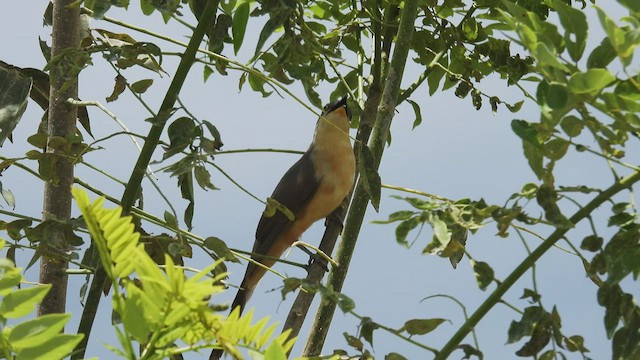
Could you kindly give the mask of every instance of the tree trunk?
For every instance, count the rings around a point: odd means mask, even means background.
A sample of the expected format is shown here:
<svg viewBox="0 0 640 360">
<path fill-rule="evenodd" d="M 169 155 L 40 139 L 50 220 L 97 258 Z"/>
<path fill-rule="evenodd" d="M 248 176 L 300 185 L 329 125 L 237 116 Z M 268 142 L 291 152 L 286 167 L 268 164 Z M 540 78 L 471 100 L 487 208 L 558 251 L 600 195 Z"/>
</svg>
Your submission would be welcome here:
<svg viewBox="0 0 640 360">
<path fill-rule="evenodd" d="M 70 188 L 73 182 L 73 165 L 62 151 L 48 147 L 47 152 L 53 155 L 48 160 L 55 162 L 53 180 L 45 182 L 43 210 L 43 219 L 56 221 L 61 226 L 51 226 L 40 249 L 49 249 L 53 251 L 42 251 L 39 282 L 51 284 L 52 288 L 41 304 L 38 310 L 38 316 L 51 313 L 60 313 L 65 312 L 67 285 L 67 277 L 66 270 L 69 264 L 64 260 L 49 254 L 67 250 L 68 246 L 65 237 L 67 227 L 62 225 L 70 219 L 71 199 Z M 77 77 L 69 78 L 61 73 L 57 65 L 53 65 L 50 71 L 50 88 L 48 118 L 48 138 L 57 137 L 67 138 L 75 132 L 75 123 L 77 116 L 77 107 L 66 103 L 67 98 L 77 98 Z M 78 47 L 79 6 L 69 7 L 76 0 L 57 0 L 53 3 L 52 60 L 68 49 Z"/>
</svg>

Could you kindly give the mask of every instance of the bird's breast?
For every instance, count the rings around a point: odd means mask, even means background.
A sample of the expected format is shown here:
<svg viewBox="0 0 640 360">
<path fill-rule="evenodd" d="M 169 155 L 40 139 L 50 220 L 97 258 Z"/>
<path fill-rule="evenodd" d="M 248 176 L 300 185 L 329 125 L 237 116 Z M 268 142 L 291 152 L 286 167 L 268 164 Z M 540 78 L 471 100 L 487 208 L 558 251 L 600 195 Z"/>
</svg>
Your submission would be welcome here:
<svg viewBox="0 0 640 360">
<path fill-rule="evenodd" d="M 314 165 L 315 175 L 320 184 L 315 201 L 322 203 L 320 207 L 324 210 L 319 218 L 325 217 L 338 207 L 342 201 L 349 192 L 353 184 L 355 175 L 355 160 L 353 152 L 348 136 L 344 136 L 343 141 L 334 141 L 330 143 L 315 143 L 312 155 L 312 160 Z"/>
</svg>

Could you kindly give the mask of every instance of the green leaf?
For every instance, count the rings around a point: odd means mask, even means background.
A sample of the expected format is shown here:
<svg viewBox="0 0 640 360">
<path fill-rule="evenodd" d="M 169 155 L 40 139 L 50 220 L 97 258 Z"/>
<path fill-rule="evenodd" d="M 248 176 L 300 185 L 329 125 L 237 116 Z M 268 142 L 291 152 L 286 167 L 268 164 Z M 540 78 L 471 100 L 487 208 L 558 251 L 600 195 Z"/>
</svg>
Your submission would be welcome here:
<svg viewBox="0 0 640 360">
<path fill-rule="evenodd" d="M 627 95 L 620 95 L 613 93 L 606 92 L 601 95 L 601 96 L 605 103 L 608 111 L 612 112 L 616 112 L 623 111 L 635 113 L 640 112 L 640 101 L 631 98 Z"/>
<path fill-rule="evenodd" d="M 372 319 L 368 317 L 364 317 L 361 321 L 359 327 L 360 325 L 360 334 L 362 338 L 363 338 L 373 346 L 373 332 L 380 327 L 377 323 L 375 323 Z"/>
<path fill-rule="evenodd" d="M 211 176 L 205 167 L 200 165 L 196 165 L 194 169 L 194 176 L 198 184 L 202 189 L 207 190 L 209 189 L 214 190 L 219 190 L 211 182 Z"/>
<path fill-rule="evenodd" d="M 572 115 L 570 115 L 563 118 L 560 125 L 563 131 L 570 137 L 575 137 L 579 136 L 582 131 L 584 124 L 582 120 Z"/>
<path fill-rule="evenodd" d="M 472 260 L 473 269 L 475 274 L 476 280 L 480 289 L 484 291 L 491 284 L 494 279 L 494 271 L 488 263 L 484 262 L 477 262 Z"/>
<path fill-rule="evenodd" d="M 275 215 L 276 211 L 282 212 L 287 218 L 291 222 L 295 221 L 295 216 L 292 211 L 285 206 L 274 199 L 269 197 L 267 198 L 267 202 L 265 210 L 263 212 L 263 216 L 270 217 Z"/>
<path fill-rule="evenodd" d="M 251 0 L 242 0 L 237 3 L 235 11 L 233 16 L 232 27 L 233 42 L 234 48 L 234 52 L 237 56 L 237 54 L 243 42 L 247 26 L 250 10 Z"/>
<path fill-rule="evenodd" d="M 564 39 L 570 56 L 576 62 L 580 60 L 585 49 L 588 32 L 588 26 L 586 16 L 584 12 L 576 9 L 568 5 L 564 2 L 560 0 L 553 0 L 553 5 L 556 10 L 557 11 L 562 25 L 565 29 Z"/>
<path fill-rule="evenodd" d="M 89 196 L 82 190 L 72 187 L 72 194 L 76 201 L 99 252 L 100 259 L 108 274 L 113 279 L 129 276 L 139 261 L 136 255 L 140 249 L 138 245 L 140 234 L 135 231 L 131 216 L 122 216 L 122 208 L 103 209 L 104 198 L 98 198 L 94 203 L 90 203 Z"/>
<path fill-rule="evenodd" d="M 202 122 L 207 128 L 210 133 L 213 137 L 213 143 L 212 145 L 214 150 L 218 150 L 224 145 L 221 139 L 221 135 L 220 133 L 215 126 L 210 122 L 206 120 L 202 120 Z M 204 150 L 211 151 L 211 149 L 210 149 L 206 149 Z"/>
<path fill-rule="evenodd" d="M 513 120 L 511 124 L 513 131 L 523 140 L 523 148 L 524 154 L 527 159 L 530 166 L 538 178 L 541 178 L 543 173 L 543 154 L 542 154 L 540 141 L 538 138 L 538 130 L 529 123 L 523 120 Z"/>
<path fill-rule="evenodd" d="M 535 47 L 532 51 L 532 55 L 537 59 L 541 66 L 550 66 L 556 68 L 565 72 L 569 72 L 569 70 L 559 59 L 558 54 L 551 50 L 549 48 L 546 44 L 542 42 L 538 42 Z"/>
<path fill-rule="evenodd" d="M 599 18 L 603 28 L 604 28 L 610 42 L 622 62 L 624 67 L 627 67 L 631 62 L 635 48 L 638 46 L 638 40 L 632 35 L 631 30 L 626 30 L 617 26 L 614 21 L 607 16 L 606 12 L 596 6 L 594 6 L 598 13 Z"/>
<path fill-rule="evenodd" d="M 258 56 L 268 38 L 275 32 L 275 30 L 281 26 L 284 19 L 281 17 L 273 17 L 268 20 L 265 24 L 259 35 L 258 41 L 257 43 L 254 57 Z"/>
<path fill-rule="evenodd" d="M 165 148 L 165 153 L 162 159 L 166 159 L 182 151 L 193 142 L 200 133 L 199 129 L 196 126 L 194 120 L 188 117 L 180 117 L 170 124 L 167 130 L 170 142 L 169 146 Z"/>
<path fill-rule="evenodd" d="M 407 321 L 404 325 L 399 331 L 405 331 L 411 335 L 423 335 L 428 333 L 436 329 L 440 325 L 444 322 L 449 320 L 439 318 L 434 318 L 430 319 L 412 319 Z"/>
<path fill-rule="evenodd" d="M 203 71 L 203 79 L 205 83 L 209 78 L 214 72 L 214 71 L 209 65 L 205 65 Z"/>
<path fill-rule="evenodd" d="M 392 223 L 398 221 L 402 221 L 407 220 L 416 214 L 414 211 L 406 210 L 401 210 L 403 211 L 398 211 L 390 214 L 387 220 L 375 220 L 370 223 L 377 224 L 387 224 Z"/>
<path fill-rule="evenodd" d="M 12 132 L 20 121 L 28 103 L 29 96 L 32 86 L 32 79 L 28 77 L 23 76 L 17 71 L 13 69 L 8 69 L 0 64 L 0 147 L 7 138 L 11 139 Z"/>
<path fill-rule="evenodd" d="M 19 240 L 23 236 L 21 233 L 24 229 L 25 235 L 32 223 L 32 220 L 21 219 L 15 220 L 10 222 L 6 224 L 6 231 L 9 236 L 10 237 L 15 240 Z"/>
<path fill-rule="evenodd" d="M 251 72 L 251 73 L 248 74 L 248 81 L 250 86 L 253 91 L 259 92 L 261 93 L 263 97 L 267 97 L 271 95 L 272 92 L 270 92 L 264 89 L 264 85 L 266 81 L 266 80 L 259 76 Z"/>
<path fill-rule="evenodd" d="M 533 306 L 525 308 L 524 312 L 520 321 L 512 321 L 508 331 L 508 335 L 507 344 L 511 344 L 516 342 L 520 340 L 524 337 L 532 334 L 534 327 L 540 320 L 546 316 L 546 311 L 542 308 L 538 306 Z"/>
<path fill-rule="evenodd" d="M 85 0 L 85 6 L 92 11 L 91 16 L 96 19 L 102 19 L 106 13 L 112 5 L 112 0 Z"/>
<path fill-rule="evenodd" d="M 475 18 L 474 17 L 470 17 L 465 21 L 463 22 L 462 27 L 463 33 L 466 38 L 470 41 L 474 41 L 476 40 L 478 36 L 479 28 L 478 24 Z"/>
<path fill-rule="evenodd" d="M 179 227 L 178 221 L 174 215 L 168 211 L 165 211 L 163 216 L 165 221 L 170 228 L 174 229 L 178 229 Z"/>
<path fill-rule="evenodd" d="M 143 79 L 131 84 L 131 89 L 134 93 L 141 94 L 145 92 L 153 83 L 153 79 Z"/>
<path fill-rule="evenodd" d="M 483 353 L 469 344 L 462 344 L 458 346 L 458 350 L 459 349 L 463 351 L 465 356 L 463 359 L 471 359 L 471 356 L 474 356 L 481 360 L 482 359 L 484 358 Z"/>
<path fill-rule="evenodd" d="M 385 360 L 407 360 L 407 358 L 398 353 L 392 352 L 391 352 L 384 357 Z"/>
<path fill-rule="evenodd" d="M 569 80 L 569 87 L 572 92 L 576 94 L 581 94 L 599 92 L 617 79 L 607 69 L 594 68 L 582 73 L 576 73 L 571 76 Z"/>
<path fill-rule="evenodd" d="M 525 287 L 523 294 L 520 298 L 521 299 L 530 299 L 529 302 L 532 303 L 536 303 L 541 300 L 541 295 L 534 291 L 535 290 L 527 289 Z"/>
<path fill-rule="evenodd" d="M 549 107 L 553 109 L 560 109 L 564 108 L 567 104 L 569 95 L 567 89 L 566 85 L 561 83 L 555 82 L 550 82 L 546 95 L 546 102 Z"/>
<path fill-rule="evenodd" d="M 343 334 L 347 343 L 350 347 L 352 347 L 358 351 L 362 351 L 364 346 L 364 343 L 358 338 L 345 332 Z"/>
<path fill-rule="evenodd" d="M 592 51 L 587 60 L 587 68 L 605 68 L 615 59 L 617 55 L 615 50 L 612 45 L 609 39 L 605 37 L 597 47 Z"/>
<path fill-rule="evenodd" d="M 215 253 L 218 258 L 224 258 L 226 261 L 239 262 L 237 258 L 230 250 L 227 246 L 225 242 L 219 238 L 215 237 L 207 237 L 204 242 L 204 246 Z"/>
<path fill-rule="evenodd" d="M 443 66 L 442 68 L 439 66 L 434 66 L 432 71 L 428 76 L 427 81 L 429 89 L 429 94 L 430 96 L 434 95 L 437 91 L 440 85 L 441 80 L 442 80 L 446 73 L 444 69 L 448 69 L 448 54 L 445 54 L 438 63 Z"/>
<path fill-rule="evenodd" d="M 603 243 L 603 238 L 600 237 L 596 235 L 589 235 L 583 239 L 581 244 L 580 247 L 581 249 L 593 252 L 599 251 L 602 247 Z"/>
<path fill-rule="evenodd" d="M 397 243 L 406 247 L 409 247 L 409 243 L 405 240 L 409 232 L 417 227 L 420 223 L 419 218 L 415 217 L 408 220 L 403 221 L 396 227 L 395 234 Z"/>
<path fill-rule="evenodd" d="M 265 360 L 285 360 L 287 359 L 287 355 L 282 345 L 277 342 L 273 341 L 269 346 L 265 352 L 264 359 Z"/>
<path fill-rule="evenodd" d="M 194 201 L 190 201 L 186 208 L 185 209 L 183 217 L 189 231 L 193 228 L 192 223 L 195 207 Z"/>
<path fill-rule="evenodd" d="M 127 81 L 125 77 L 124 77 L 120 74 L 118 74 L 115 79 L 114 88 L 111 95 L 109 95 L 106 99 L 107 102 L 111 102 L 117 100 L 120 94 L 124 92 L 126 89 Z"/>
<path fill-rule="evenodd" d="M 415 102 L 409 99 L 405 100 L 412 105 L 412 107 L 414 111 L 415 117 L 415 119 L 413 123 L 412 129 L 414 129 L 422 123 L 422 118 L 420 106 Z"/>
<path fill-rule="evenodd" d="M 633 12 L 638 13 L 640 12 L 640 2 L 638 2 L 634 0 L 619 0 L 618 2 L 624 6 L 628 9 Z"/>
<path fill-rule="evenodd" d="M 555 353 L 557 352 L 553 350 L 549 350 L 547 351 L 546 351 L 539 356 L 539 360 L 555 360 L 558 353 Z"/>
<path fill-rule="evenodd" d="M 64 334 L 59 334 L 45 342 L 38 344 L 38 346 L 26 348 L 18 353 L 17 360 L 53 360 L 62 359 L 67 356 L 76 346 L 81 341 L 84 336 L 83 334 L 74 335 Z"/>
<path fill-rule="evenodd" d="M 14 264 L 9 264 L 12 266 L 8 266 L 4 269 L 4 273 L 0 278 L 0 296 L 4 296 L 12 292 L 14 287 L 18 286 L 23 279 L 23 278 L 19 270 L 14 267 Z"/>
<path fill-rule="evenodd" d="M 546 157 L 554 161 L 560 160 L 566 153 L 569 147 L 570 143 L 562 138 L 554 138 L 544 144 L 543 148 L 543 152 Z"/>
<path fill-rule="evenodd" d="M 508 103 L 505 103 L 510 112 L 514 113 L 519 111 L 524 103 L 524 100 L 522 100 L 512 105 Z"/>
<path fill-rule="evenodd" d="M 358 156 L 358 168 L 360 175 L 363 180 L 364 187 L 371 201 L 372 205 L 377 212 L 379 211 L 379 207 L 381 195 L 381 180 L 379 175 L 375 166 L 375 157 L 369 147 L 364 144 L 359 147 Z"/>
<path fill-rule="evenodd" d="M 638 316 L 636 312 L 634 320 L 633 320 L 628 324 L 618 330 L 613 337 L 612 342 L 612 359 L 637 359 L 640 354 L 640 336 L 637 335 L 640 331 L 638 320 Z"/>
<path fill-rule="evenodd" d="M 446 223 L 441 219 L 437 216 L 432 216 L 429 222 L 430 222 L 435 236 L 438 240 L 443 248 L 447 246 L 451 239 L 451 233 L 448 228 Z"/>
<path fill-rule="evenodd" d="M 545 213 L 545 218 L 558 228 L 564 229 L 571 228 L 573 225 L 562 213 L 557 203 L 557 193 L 553 187 L 543 184 L 538 190 L 536 197 L 537 202 L 543 209 Z"/>
<path fill-rule="evenodd" d="M 71 314 L 47 314 L 38 318 L 20 323 L 13 328 L 9 336 L 9 340 L 13 348 L 18 352 L 26 348 L 32 347 L 36 347 L 40 344 L 49 340 L 59 334 L 63 329 L 68 320 L 71 318 Z"/>
<path fill-rule="evenodd" d="M 15 290 L 5 296 L 0 304 L 0 316 L 7 318 L 16 318 L 24 316 L 28 314 L 34 310 L 36 304 L 41 302 L 51 287 L 50 284 Z"/>
<path fill-rule="evenodd" d="M 284 279 L 283 280 L 283 286 L 281 291 L 282 299 L 285 300 L 287 294 L 295 291 L 300 288 L 303 284 L 303 280 L 302 279 L 294 278 L 286 278 Z"/>
<path fill-rule="evenodd" d="M 576 352 L 578 351 L 582 353 L 590 351 L 584 346 L 584 338 L 579 335 L 575 335 L 564 339 L 565 340 L 565 344 L 568 350 L 572 352 Z"/>
</svg>

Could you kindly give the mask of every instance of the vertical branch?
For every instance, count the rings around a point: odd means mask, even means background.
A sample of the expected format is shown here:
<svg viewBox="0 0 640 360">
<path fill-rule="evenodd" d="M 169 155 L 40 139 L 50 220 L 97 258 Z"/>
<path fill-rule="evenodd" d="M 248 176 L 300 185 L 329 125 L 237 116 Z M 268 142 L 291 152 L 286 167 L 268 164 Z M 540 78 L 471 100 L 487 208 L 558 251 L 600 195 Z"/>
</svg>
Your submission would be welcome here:
<svg viewBox="0 0 640 360">
<path fill-rule="evenodd" d="M 299 291 L 297 296 L 293 303 L 283 327 L 283 331 L 290 330 L 289 338 L 293 338 L 297 337 L 303 324 L 316 293 L 312 291 Z M 325 232 L 318 248 L 327 255 L 333 252 L 337 239 L 341 232 L 343 222 L 351 197 L 350 192 L 339 208 L 334 211 L 327 219 Z M 325 259 L 316 254 L 308 268 L 308 274 L 305 280 L 307 283 L 314 284 L 320 283 L 327 267 L 327 263 Z"/>
<path fill-rule="evenodd" d="M 379 166 L 387 139 L 396 104 L 413 33 L 415 20 L 417 15 L 417 0 L 407 0 L 402 10 L 397 38 L 390 66 L 387 73 L 380 103 L 377 109 L 377 114 L 371 141 L 371 149 L 376 158 L 375 167 Z M 339 265 L 330 272 L 327 286 L 338 292 L 341 291 L 364 217 L 369 200 L 361 178 L 356 188 L 354 197 L 347 218 L 342 239 L 337 250 L 336 259 Z M 322 301 L 316 314 L 307 343 L 305 345 L 302 356 L 318 356 L 322 350 L 337 304 Z"/>
<path fill-rule="evenodd" d="M 123 211 L 123 215 L 129 214 L 140 190 L 143 177 L 153 154 L 159 143 L 160 136 L 169 117 L 193 62 L 196 54 L 209 25 L 214 21 L 218 6 L 220 0 L 208 0 L 202 14 L 182 57 L 172 81 L 158 112 L 158 119 L 154 119 L 153 124 L 146 138 L 144 145 L 133 170 L 122 197 L 121 204 Z M 78 345 L 72 359 L 82 359 L 84 355 L 103 289 L 107 279 L 106 273 L 99 262 L 88 293 L 86 304 L 80 321 L 78 333 L 82 333 L 86 335 Z"/>
<path fill-rule="evenodd" d="M 369 87 L 367 99 L 360 117 L 359 126 L 354 145 L 354 151 L 357 155 L 362 144 L 366 144 L 369 140 L 377 110 L 380 101 L 382 90 L 382 49 L 390 47 L 391 40 L 383 46 L 382 39 L 382 24 L 380 20 L 380 14 L 376 13 L 377 17 L 372 19 L 374 28 L 374 61 L 372 65 L 372 74 L 373 79 Z M 327 254 L 332 254 L 338 237 L 343 229 L 343 223 L 353 192 L 353 188 L 339 208 L 328 218 L 325 232 L 319 246 L 320 250 Z M 308 292 L 300 291 L 294 302 L 283 327 L 283 330 L 291 329 L 290 338 L 297 337 L 306 317 L 315 296 L 315 292 Z M 319 261 L 314 258 L 308 269 L 308 274 L 305 281 L 311 284 L 319 283 L 327 270 L 325 261 Z M 390 15 L 392 18 L 387 21 L 395 21 L 397 11 Z M 379 0 L 374 8 L 379 10 Z M 359 87 L 358 96 L 362 95 Z M 360 102 L 360 99 L 353 99 Z M 365 76 L 361 74 L 361 79 Z"/>
<path fill-rule="evenodd" d="M 45 242 L 41 246 L 51 247 L 57 250 L 52 252 L 45 251 L 42 256 L 40 266 L 39 282 L 53 285 L 51 289 L 38 308 L 38 316 L 53 313 L 61 313 L 65 312 L 67 286 L 67 276 L 65 271 L 68 267 L 68 263 L 60 257 L 52 256 L 48 254 L 66 250 L 68 246 L 65 237 L 65 226 L 53 226 L 46 236 Z M 77 107 L 66 102 L 67 98 L 77 98 L 78 89 L 77 76 L 69 78 L 67 73 L 61 73 L 64 64 L 54 64 L 50 70 L 50 81 L 48 119 L 48 141 L 53 137 L 67 138 L 75 132 L 75 123 L 77 116 Z M 45 182 L 44 188 L 43 211 L 43 219 L 64 222 L 70 220 L 71 194 L 70 189 L 73 182 L 73 165 L 63 150 L 55 149 L 48 147 L 46 151 L 52 155 L 50 159 L 55 165 L 55 174 L 52 180 Z M 79 7 L 68 6 L 75 0 L 57 0 L 53 2 L 52 58 L 59 56 L 67 50 L 77 48 L 80 18 Z"/>
</svg>

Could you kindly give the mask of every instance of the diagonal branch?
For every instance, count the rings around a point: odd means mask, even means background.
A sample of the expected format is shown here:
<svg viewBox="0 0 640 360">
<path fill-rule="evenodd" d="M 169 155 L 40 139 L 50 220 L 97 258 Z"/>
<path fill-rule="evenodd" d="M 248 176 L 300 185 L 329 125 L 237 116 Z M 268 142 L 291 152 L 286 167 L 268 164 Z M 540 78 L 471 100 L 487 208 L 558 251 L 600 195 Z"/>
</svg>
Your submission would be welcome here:
<svg viewBox="0 0 640 360">
<path fill-rule="evenodd" d="M 437 355 L 434 360 L 447 359 L 452 352 L 457 348 L 460 343 L 488 312 L 495 305 L 500 302 L 502 297 L 515 283 L 525 273 L 558 241 L 563 238 L 571 228 L 558 228 L 511 272 L 497 287 L 449 340 L 443 347 Z M 640 181 L 640 172 L 638 171 L 616 182 L 598 195 L 586 205 L 578 210 L 569 220 L 574 225 L 586 218 L 597 208 L 605 202 L 612 198 L 617 193 L 632 186 L 636 182 Z"/>
<path fill-rule="evenodd" d="M 181 59 L 173 79 L 157 114 L 169 114 L 174 105 L 193 62 L 199 45 L 202 41 L 209 25 L 214 20 L 220 0 L 208 0 L 206 7 L 200 20 Z M 123 215 L 129 214 L 140 190 L 143 177 L 159 141 L 168 117 L 161 121 L 157 119 L 153 123 L 126 187 L 122 199 Z M 78 333 L 86 334 L 83 340 L 77 347 L 72 359 L 82 359 L 84 355 L 99 303 L 101 298 L 101 294 L 106 282 L 106 274 L 103 268 L 98 264 L 87 298 L 86 304 L 80 321 Z"/>
</svg>

